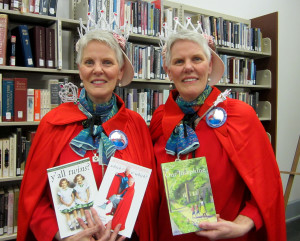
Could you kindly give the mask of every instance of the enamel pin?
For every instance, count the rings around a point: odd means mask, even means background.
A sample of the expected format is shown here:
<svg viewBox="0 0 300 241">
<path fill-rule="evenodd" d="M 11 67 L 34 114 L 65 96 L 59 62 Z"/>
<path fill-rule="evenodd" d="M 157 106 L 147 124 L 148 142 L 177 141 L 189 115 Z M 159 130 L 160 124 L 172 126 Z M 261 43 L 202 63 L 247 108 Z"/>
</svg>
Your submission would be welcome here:
<svg viewBox="0 0 300 241">
<path fill-rule="evenodd" d="M 206 122 L 208 125 L 209 126 L 213 128 L 217 128 L 221 126 L 226 122 L 227 118 L 227 114 L 225 110 L 223 108 L 219 107 L 216 107 L 212 109 L 206 114 Z"/>
<path fill-rule="evenodd" d="M 128 139 L 125 133 L 120 130 L 115 130 L 111 132 L 109 136 L 109 140 L 114 144 L 117 150 L 122 150 L 126 148 L 128 144 Z"/>
</svg>

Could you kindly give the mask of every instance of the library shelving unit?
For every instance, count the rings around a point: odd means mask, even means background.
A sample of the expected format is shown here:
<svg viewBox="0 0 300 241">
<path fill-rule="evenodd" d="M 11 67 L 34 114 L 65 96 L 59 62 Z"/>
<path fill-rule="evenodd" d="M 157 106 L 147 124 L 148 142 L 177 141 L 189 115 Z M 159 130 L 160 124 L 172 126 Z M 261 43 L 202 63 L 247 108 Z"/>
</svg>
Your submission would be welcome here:
<svg viewBox="0 0 300 241">
<path fill-rule="evenodd" d="M 197 19 L 201 15 L 217 17 L 221 17 L 225 20 L 231 21 L 235 23 L 241 23 L 253 28 L 260 28 L 262 34 L 261 51 L 251 51 L 247 49 L 227 47 L 217 45 L 216 47 L 218 54 L 226 54 L 232 56 L 242 57 L 254 59 L 256 67 L 256 85 L 220 83 L 216 84 L 217 87 L 222 90 L 227 89 L 238 90 L 247 92 L 254 91 L 259 92 L 258 116 L 262 123 L 268 135 L 275 153 L 276 153 L 276 134 L 277 112 L 277 81 L 278 45 L 277 41 L 278 29 L 278 14 L 277 12 L 252 19 L 245 19 L 199 8 L 170 1 L 163 1 L 164 9 L 172 9 L 173 14 L 183 23 L 186 17 L 191 17 L 193 23 L 196 23 L 192 19 Z"/>
<path fill-rule="evenodd" d="M 77 33 L 77 28 L 79 25 L 79 21 L 75 20 L 30 13 L 22 13 L 18 11 L 0 9 L 0 14 L 4 14 L 8 15 L 8 30 L 11 30 L 15 26 L 23 24 L 28 25 L 29 28 L 36 25 L 54 28 L 55 30 L 55 56 L 55 68 L 43 68 L 14 66 L 0 66 L 0 73 L 2 74 L 2 78 L 27 78 L 28 82 L 28 88 L 43 89 L 47 89 L 47 81 L 50 79 L 63 79 L 68 78 L 68 80 L 78 83 L 79 79 L 78 72 L 74 66 L 74 49 L 72 39 L 72 35 Z M 39 123 L 38 121 L 24 122 L 0 122 L 0 138 L 6 138 L 16 131 L 16 128 L 21 127 L 23 133 L 36 129 Z M 0 177 L 0 188 L 6 188 L 20 185 L 23 176 L 13 176 L 11 177 Z M 0 240 L 16 240 L 16 233 L 10 234 L 10 235 L 6 234 L 0 236 Z"/>
</svg>

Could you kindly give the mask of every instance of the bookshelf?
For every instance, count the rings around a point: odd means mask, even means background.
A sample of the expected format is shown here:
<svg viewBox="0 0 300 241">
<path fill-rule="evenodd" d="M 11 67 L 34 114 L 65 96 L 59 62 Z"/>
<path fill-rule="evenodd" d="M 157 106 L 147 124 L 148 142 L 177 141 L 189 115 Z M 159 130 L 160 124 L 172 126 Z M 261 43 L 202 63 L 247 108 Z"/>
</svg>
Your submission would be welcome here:
<svg viewBox="0 0 300 241">
<path fill-rule="evenodd" d="M 2 78 L 27 78 L 28 88 L 48 89 L 48 79 L 59 79 L 61 80 L 66 78 L 70 81 L 77 83 L 79 83 L 79 73 L 74 63 L 74 44 L 67 44 L 68 49 L 63 45 L 66 43 L 73 43 L 72 39 L 75 34 L 77 34 L 77 28 L 79 25 L 79 21 L 77 20 L 30 13 L 22 13 L 19 11 L 0 9 L 0 14 L 6 14 L 8 17 L 8 30 L 10 30 L 14 27 L 21 24 L 28 25 L 28 27 L 39 26 L 53 28 L 55 33 L 55 64 L 54 68 L 40 68 L 34 67 L 12 66 L 4 65 L 0 66 L 0 71 Z M 17 128 L 22 128 L 22 135 L 26 136 L 28 132 L 35 131 L 40 121 L 22 121 L 20 122 L 0 122 L 0 139 L 6 138 L 16 131 Z M 7 189 L 12 187 L 19 186 L 22 180 L 22 176 L 9 176 L 3 177 L 0 174 L 0 190 Z M 5 233 L 0 235 L 0 240 L 15 240 L 17 235 L 14 230 L 14 234 L 9 234 Z"/>
<path fill-rule="evenodd" d="M 164 9 L 172 9 L 172 11 L 179 19 L 182 24 L 186 16 L 191 17 L 193 23 L 196 23 L 200 15 L 208 16 L 212 16 L 216 18 L 221 18 L 236 23 L 241 23 L 253 28 L 260 28 L 263 37 L 261 41 L 261 51 L 255 51 L 244 48 L 235 48 L 216 44 L 216 48 L 219 55 L 227 55 L 236 57 L 249 58 L 254 60 L 256 67 L 256 85 L 243 84 L 223 83 L 220 82 L 215 86 L 222 90 L 230 88 L 233 91 L 252 92 L 250 91 L 259 92 L 259 102 L 257 111 L 259 119 L 260 119 L 268 135 L 275 153 L 276 153 L 276 141 L 277 109 L 277 71 L 278 53 L 277 49 L 278 21 L 278 13 L 273 13 L 253 19 L 245 19 L 199 8 L 170 1 L 163 1 Z"/>
</svg>

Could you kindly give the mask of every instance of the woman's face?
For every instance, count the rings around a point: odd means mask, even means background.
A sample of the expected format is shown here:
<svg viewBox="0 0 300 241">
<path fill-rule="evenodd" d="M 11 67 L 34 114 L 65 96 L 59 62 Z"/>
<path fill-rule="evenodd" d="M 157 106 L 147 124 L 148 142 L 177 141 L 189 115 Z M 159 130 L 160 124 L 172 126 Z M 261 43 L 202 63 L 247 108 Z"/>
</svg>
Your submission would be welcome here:
<svg viewBox="0 0 300 241">
<path fill-rule="evenodd" d="M 83 183 L 83 179 L 82 176 L 78 176 L 77 178 L 77 182 L 78 184 L 82 184 Z"/>
<path fill-rule="evenodd" d="M 174 81 L 175 86 L 179 93 L 182 98 L 187 101 L 191 101 L 196 99 L 204 90 L 206 86 L 208 80 L 208 76 L 211 72 L 212 68 L 212 64 L 208 59 L 203 50 L 198 44 L 192 41 L 188 40 L 177 40 L 173 45 L 171 49 L 171 57 L 170 66 L 166 68 L 170 79 Z"/>
<path fill-rule="evenodd" d="M 96 104 L 108 102 L 111 98 L 114 89 L 118 81 L 122 78 L 123 74 L 123 70 L 120 70 L 120 67 L 117 61 L 116 55 L 114 50 L 104 43 L 96 40 L 91 40 L 83 50 L 81 63 L 78 65 L 80 77 L 83 82 L 84 87 L 90 99 Z"/>
</svg>

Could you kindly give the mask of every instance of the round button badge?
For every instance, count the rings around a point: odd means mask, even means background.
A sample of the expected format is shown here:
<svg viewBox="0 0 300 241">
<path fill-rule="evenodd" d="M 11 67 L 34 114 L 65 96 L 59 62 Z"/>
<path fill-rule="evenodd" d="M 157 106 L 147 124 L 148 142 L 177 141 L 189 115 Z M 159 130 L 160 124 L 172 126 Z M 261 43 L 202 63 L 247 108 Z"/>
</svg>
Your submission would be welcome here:
<svg viewBox="0 0 300 241">
<path fill-rule="evenodd" d="M 222 108 L 220 107 L 216 107 L 209 111 L 206 116 L 206 122 L 208 125 L 209 126 L 213 128 L 217 128 L 221 126 L 225 123 L 227 119 L 227 115 L 226 111 Z"/>
<path fill-rule="evenodd" d="M 128 144 L 128 139 L 125 133 L 120 130 L 115 130 L 111 132 L 109 136 L 109 140 L 114 144 L 117 150 L 122 150 L 126 148 Z"/>
</svg>

